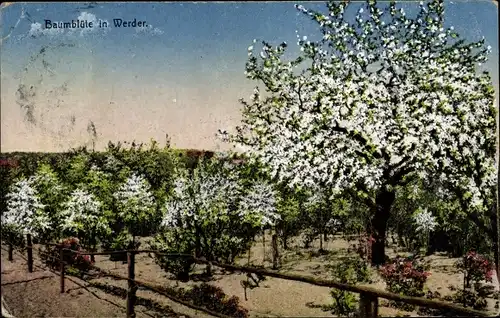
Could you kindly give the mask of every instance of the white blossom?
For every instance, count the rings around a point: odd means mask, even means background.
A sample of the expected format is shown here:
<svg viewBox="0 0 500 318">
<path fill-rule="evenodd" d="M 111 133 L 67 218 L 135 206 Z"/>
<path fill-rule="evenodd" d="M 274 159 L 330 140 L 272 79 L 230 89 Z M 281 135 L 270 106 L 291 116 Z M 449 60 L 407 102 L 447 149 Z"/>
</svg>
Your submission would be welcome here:
<svg viewBox="0 0 500 318">
<path fill-rule="evenodd" d="M 226 173 L 213 173 L 207 165 L 203 163 L 195 169 L 191 175 L 180 176 L 175 182 L 174 195 L 171 199 L 166 201 L 164 218 L 161 224 L 167 227 L 177 227 L 180 223 L 183 227 L 192 220 L 199 222 L 214 222 L 221 218 L 227 217 L 233 212 L 229 205 L 237 199 L 241 190 L 236 176 L 231 175 L 231 167 L 227 166 L 221 167 Z"/>
<path fill-rule="evenodd" d="M 101 209 L 101 204 L 94 195 L 83 190 L 77 189 L 71 193 L 69 200 L 65 203 L 63 213 L 62 213 L 65 217 L 65 221 L 62 227 L 67 230 L 91 230 L 101 232 L 108 231 L 109 227 L 105 217 Z M 95 233 L 89 235 L 95 235 Z"/>
<path fill-rule="evenodd" d="M 41 204 L 36 190 L 34 187 L 34 178 L 17 181 L 12 187 L 10 192 L 6 195 L 7 201 L 7 209 L 2 215 L 2 223 L 6 225 L 11 225 L 13 226 L 25 234 L 30 234 L 36 237 L 41 235 L 44 232 L 50 229 L 50 220 L 43 210 L 45 205 Z"/>
<path fill-rule="evenodd" d="M 438 224 L 435 220 L 435 218 L 432 214 L 431 212 L 427 211 L 427 209 L 424 209 L 416 213 L 414 217 L 414 221 L 416 226 L 416 230 L 419 232 L 427 233 L 433 231 Z"/>
<path fill-rule="evenodd" d="M 257 88 L 249 101 L 243 100 L 243 120 L 235 134 L 224 132 L 225 139 L 241 147 L 252 160 L 258 160 L 265 165 L 270 175 L 293 186 L 308 187 L 318 184 L 326 185 L 335 191 L 362 186 L 370 193 L 398 183 L 406 176 L 417 176 L 428 180 L 438 177 L 448 182 L 450 186 L 471 194 L 468 202 L 471 209 L 484 209 L 485 190 L 496 185 L 495 152 L 495 126 L 494 93 L 489 75 L 477 73 L 476 65 L 487 60 L 487 55 L 481 49 L 483 42 L 454 45 L 456 41 L 452 27 L 441 33 L 443 14 L 439 12 L 440 19 L 418 20 L 407 18 L 402 10 L 393 10 L 394 16 L 385 24 L 381 22 L 386 13 L 369 4 L 372 19 L 361 19 L 361 12 L 356 19 L 357 23 L 347 23 L 342 15 L 331 11 L 328 16 L 309 11 L 302 6 L 296 8 L 317 21 L 328 36 L 323 42 L 307 42 L 304 37 L 298 43 L 302 52 L 301 57 L 315 62 L 298 74 L 292 62 L 285 61 L 281 47 L 264 44 L 267 54 L 265 58 L 252 55 L 246 65 L 247 78 L 260 81 L 267 91 Z M 444 5 L 439 1 L 433 1 L 427 6 L 422 7 L 422 17 L 435 13 Z M 331 6 L 342 12 L 348 4 L 338 2 Z"/>
<path fill-rule="evenodd" d="M 154 198 L 150 190 L 150 186 L 146 179 L 141 176 L 133 173 L 120 187 L 117 192 L 113 193 L 120 205 L 119 216 L 134 223 L 133 220 L 144 219 L 151 213 L 154 206 Z"/>
<path fill-rule="evenodd" d="M 240 217 L 244 220 L 256 220 L 261 226 L 274 225 L 276 221 L 280 219 L 280 215 L 277 212 L 277 207 L 276 209 L 278 194 L 271 184 L 263 182 L 259 182 L 254 184 L 248 193 L 244 196 L 240 202 Z"/>
</svg>

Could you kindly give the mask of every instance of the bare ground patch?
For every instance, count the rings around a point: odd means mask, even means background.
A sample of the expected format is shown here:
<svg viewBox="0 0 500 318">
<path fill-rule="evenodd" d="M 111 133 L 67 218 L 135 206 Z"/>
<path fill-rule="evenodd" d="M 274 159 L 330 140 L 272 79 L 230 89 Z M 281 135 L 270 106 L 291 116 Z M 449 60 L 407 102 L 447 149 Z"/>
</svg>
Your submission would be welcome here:
<svg viewBox="0 0 500 318">
<path fill-rule="evenodd" d="M 247 301 L 241 281 L 246 279 L 246 274 L 230 273 L 215 269 L 215 275 L 209 283 L 221 288 L 229 296 L 237 296 L 242 306 L 248 309 L 251 317 L 331 317 L 332 313 L 317 307 L 330 304 L 332 300 L 328 288 L 274 278 L 268 278 L 255 289 L 247 289 Z M 7 303 L 18 317 L 42 317 L 41 313 L 35 316 L 36 310 L 51 316 L 73 316 L 82 317 L 91 315 L 95 317 L 115 317 L 125 315 L 125 300 L 95 288 L 91 288 L 95 293 L 116 303 L 122 305 L 122 310 L 105 302 L 74 286 L 72 291 L 71 282 L 66 283 L 69 294 L 59 294 L 59 280 L 57 276 L 53 280 L 47 279 L 2 287 Z M 295 238 L 290 241 L 291 248 L 285 251 L 280 250 L 282 261 L 280 272 L 332 279 L 326 266 L 332 261 L 347 255 L 348 242 L 339 237 L 323 243 L 327 253 L 318 254 L 319 242 L 313 242 L 310 249 L 304 249 L 300 238 Z M 440 255 L 433 255 L 426 258 L 431 261 L 431 275 L 428 279 L 427 288 L 432 291 L 439 291 L 443 296 L 453 293 L 448 289 L 450 285 L 461 288 L 464 274 L 459 273 L 454 265 L 457 260 Z M 136 278 L 142 281 L 167 287 L 187 287 L 202 283 L 198 280 L 186 283 L 178 282 L 156 265 L 151 255 L 141 254 L 136 256 Z M 47 274 L 36 272 L 28 275 L 26 265 L 18 256 L 14 256 L 14 263 L 8 263 L 5 251 L 2 251 L 2 284 L 7 280 L 20 280 Z M 179 315 L 187 315 L 191 317 L 211 317 L 173 302 L 162 296 L 139 288 L 137 296 L 166 306 Z M 250 255 L 250 265 L 257 265 L 271 268 L 271 256 L 270 237 L 267 236 L 265 248 L 260 237 L 252 248 Z M 108 256 L 96 256 L 96 266 L 114 273 L 127 276 L 127 265 L 120 262 L 111 262 Z M 385 306 L 387 302 L 380 298 L 381 306 L 379 312 L 380 316 L 394 316 L 398 314 L 417 316 L 416 312 L 406 312 Z M 123 288 L 127 288 L 127 282 L 106 277 L 102 277 L 88 281 Z M 138 317 L 164 317 L 141 306 L 137 306 Z M 381 289 L 385 289 L 385 284 L 374 270 L 372 286 Z M 236 262 L 241 265 L 248 265 L 248 255 L 242 255 Z M 495 299 L 488 299 L 489 309 L 494 312 Z M 203 272 L 205 266 L 197 266 L 195 272 L 199 274 Z M 387 251 L 390 256 L 397 255 L 391 246 Z M 26 290 L 30 290 L 24 300 L 22 296 Z M 21 310 L 20 314 L 11 308 Z"/>
</svg>

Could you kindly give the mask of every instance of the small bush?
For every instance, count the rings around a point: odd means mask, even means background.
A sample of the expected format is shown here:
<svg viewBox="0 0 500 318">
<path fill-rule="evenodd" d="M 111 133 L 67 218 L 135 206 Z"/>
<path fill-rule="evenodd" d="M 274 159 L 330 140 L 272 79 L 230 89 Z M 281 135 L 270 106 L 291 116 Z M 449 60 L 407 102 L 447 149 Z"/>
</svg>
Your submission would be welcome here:
<svg viewBox="0 0 500 318">
<path fill-rule="evenodd" d="M 487 302 L 485 298 L 480 295 L 477 291 L 463 290 L 458 290 L 452 297 L 454 303 L 460 304 L 466 307 L 471 307 L 477 310 L 484 310 L 487 306 Z"/>
<path fill-rule="evenodd" d="M 437 309 L 425 307 L 419 307 L 418 312 L 419 315 L 424 316 L 438 316 L 453 317 L 460 316 L 460 314 L 454 312 L 447 309 Z M 443 297 L 442 296 L 438 291 L 432 292 L 433 291 L 428 291 L 425 297 L 427 299 L 431 300 L 450 301 L 448 302 L 453 301 L 452 297 L 451 296 L 447 296 Z"/>
<path fill-rule="evenodd" d="M 248 318 L 248 310 L 240 306 L 239 298 L 235 296 L 229 297 L 225 294 L 221 288 L 206 284 L 202 284 L 197 286 L 196 286 L 186 292 L 185 296 L 191 299 L 194 303 L 199 304 L 209 309 L 228 316 L 236 318 Z"/>
<path fill-rule="evenodd" d="M 493 263 L 491 262 L 485 257 L 479 254 L 474 251 L 470 251 L 465 255 L 463 256 L 461 260 L 458 261 L 456 265 L 458 269 L 465 273 L 465 287 L 470 287 L 471 283 L 478 283 L 482 281 L 491 282 L 493 273 Z"/>
<path fill-rule="evenodd" d="M 370 269 L 366 262 L 357 256 L 353 258 L 347 258 L 341 261 L 328 266 L 331 269 L 333 278 L 340 283 L 351 284 L 371 282 L 371 276 Z M 324 307 L 325 310 L 331 310 L 334 314 L 344 316 L 349 316 L 355 313 L 357 309 L 358 300 L 356 295 L 354 293 L 337 289 L 331 289 L 330 293 L 334 302 L 330 305 Z"/>
<path fill-rule="evenodd" d="M 134 242 L 131 234 L 126 230 L 121 231 L 115 239 L 113 239 L 109 247 L 110 251 L 133 250 L 139 248 L 140 244 L 139 242 Z M 127 261 L 127 254 L 125 251 L 124 253 L 114 254 L 110 254 L 110 261 Z"/>
<path fill-rule="evenodd" d="M 60 252 L 61 248 L 68 249 L 63 251 L 63 260 L 66 266 L 72 267 L 77 270 L 83 272 L 87 271 L 92 268 L 93 263 L 88 255 L 81 255 L 73 252 L 84 252 L 77 238 L 70 238 L 64 239 L 61 243 L 56 246 L 47 246 L 45 251 L 41 251 L 40 256 L 41 258 L 47 266 L 49 266 L 54 269 L 59 269 L 61 265 L 60 262 Z"/>
<path fill-rule="evenodd" d="M 154 257 L 155 263 L 161 267 L 165 271 L 174 275 L 179 280 L 184 282 L 189 280 L 190 273 L 193 271 L 195 264 L 191 258 L 185 257 L 172 257 L 155 254 Z M 157 235 L 149 244 L 151 249 L 161 251 L 164 253 L 181 254 L 187 254 L 192 255 L 194 248 L 189 242 L 188 240 L 179 240 L 177 239 L 169 233 L 163 233 Z"/>
<path fill-rule="evenodd" d="M 429 267 L 420 260 L 415 258 L 411 259 L 409 258 L 397 257 L 380 269 L 380 273 L 387 285 L 386 289 L 390 292 L 407 296 L 420 297 L 425 295 L 424 289 L 426 280 L 430 273 L 425 270 Z M 394 302 L 394 304 L 397 308 L 401 308 L 405 310 L 413 310 L 415 306 L 398 302 Z"/>
<path fill-rule="evenodd" d="M 14 225 L 8 224 L 2 224 L 1 227 L 2 239 L 6 242 L 12 243 L 13 247 L 16 248 L 24 249 L 26 245 L 25 235 L 24 235 L 19 231 L 18 231 Z"/>
<path fill-rule="evenodd" d="M 304 248 L 308 249 L 313 241 L 317 238 L 318 235 L 316 231 L 312 229 L 308 228 L 309 229 L 304 230 L 303 236 L 303 240 Z"/>
<path fill-rule="evenodd" d="M 333 289 L 329 292 L 335 302 L 330 305 L 324 306 L 324 310 L 331 310 L 333 314 L 340 316 L 344 316 L 349 317 L 353 315 L 357 311 L 358 305 L 358 300 L 355 294 L 351 292 L 346 291 L 337 289 Z"/>
</svg>

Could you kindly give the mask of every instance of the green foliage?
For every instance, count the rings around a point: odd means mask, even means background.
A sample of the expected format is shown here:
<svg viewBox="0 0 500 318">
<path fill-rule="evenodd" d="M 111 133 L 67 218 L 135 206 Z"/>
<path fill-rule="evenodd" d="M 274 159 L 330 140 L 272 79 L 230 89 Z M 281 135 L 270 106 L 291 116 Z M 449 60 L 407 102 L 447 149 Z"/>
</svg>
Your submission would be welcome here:
<svg viewBox="0 0 500 318">
<path fill-rule="evenodd" d="M 486 309 L 487 305 L 487 301 L 485 297 L 481 295 L 478 291 L 468 290 L 459 290 L 453 294 L 452 298 L 454 303 L 460 304 L 466 307 L 471 307 L 477 310 L 482 310 Z"/>
<path fill-rule="evenodd" d="M 329 305 L 324 308 L 332 311 L 332 313 L 341 317 L 344 316 L 350 316 L 357 311 L 358 304 L 358 300 L 355 294 L 344 290 L 336 289 L 331 289 L 330 294 L 334 300 L 333 304 Z"/>
<path fill-rule="evenodd" d="M 440 251 L 448 252 L 454 257 L 461 256 L 471 249 L 475 249 L 484 252 L 491 250 L 491 239 L 471 220 L 470 213 L 463 209 L 458 197 L 445 189 L 443 184 L 426 184 L 418 178 L 406 185 L 397 188 L 397 195 L 389 222 L 389 228 L 399 235 L 406 248 L 417 249 L 423 246 L 415 224 L 412 219 L 415 212 L 424 208 L 432 212 L 438 225 L 435 231 L 430 235 L 429 252 Z M 489 224 L 488 216 L 484 214 L 478 214 L 479 219 L 486 224 Z M 442 192 L 446 190 L 446 196 Z"/>
<path fill-rule="evenodd" d="M 170 253 L 187 254 L 192 255 L 195 248 L 195 242 L 193 237 L 186 237 L 183 235 L 190 235 L 190 232 L 179 233 L 181 232 L 169 232 L 158 233 L 155 237 L 149 244 L 151 249 L 161 251 L 165 253 Z M 165 271 L 174 274 L 176 278 L 184 281 L 188 280 L 189 275 L 194 268 L 195 263 L 190 258 L 176 257 L 171 257 L 155 254 L 154 258 L 156 263 Z"/>
<path fill-rule="evenodd" d="M 333 270 L 332 274 L 334 278 L 349 284 L 368 283 L 372 282 L 371 278 L 372 278 L 371 268 L 365 260 L 357 256 L 342 258 L 339 262 L 334 264 L 330 266 Z"/>
<path fill-rule="evenodd" d="M 51 228 L 49 235 L 42 239 L 46 241 L 51 241 L 60 239 L 62 236 L 62 227 L 64 222 L 64 218 L 62 214 L 63 204 L 68 197 L 68 192 L 66 187 L 61 182 L 58 175 L 50 165 L 46 163 L 42 163 L 38 168 L 33 179 L 33 187 L 37 190 L 40 201 L 44 206 L 44 213 L 49 220 Z"/>
<path fill-rule="evenodd" d="M 108 250 L 112 251 L 129 250 L 136 249 L 140 246 L 138 243 L 133 241 L 133 237 L 125 228 L 115 236 L 105 243 L 104 247 Z M 110 261 L 127 261 L 127 253 L 122 254 L 110 254 Z"/>
<path fill-rule="evenodd" d="M 25 247 L 26 243 L 26 238 L 24 234 L 18 230 L 18 227 L 12 224 L 2 224 L 1 231 L 2 240 L 12 243 L 13 247 L 21 248 L 21 249 Z"/>
<path fill-rule="evenodd" d="M 355 285 L 361 283 L 371 283 L 371 273 L 370 268 L 366 262 L 359 257 L 348 257 L 327 266 L 331 271 L 334 280 L 340 283 Z M 355 293 L 350 292 L 338 289 L 331 289 L 330 293 L 333 299 L 333 303 L 325 307 L 324 309 L 332 310 L 334 314 L 342 316 L 348 316 L 353 314 L 357 310 L 358 298 Z"/>
<path fill-rule="evenodd" d="M 300 208 L 299 200 L 295 197 L 291 195 L 286 195 L 281 192 L 282 197 L 277 206 L 277 213 L 281 216 L 276 225 L 276 230 L 280 239 L 282 240 L 283 248 L 288 249 L 288 239 L 291 237 L 299 234 L 301 229 L 299 224 Z"/>
</svg>

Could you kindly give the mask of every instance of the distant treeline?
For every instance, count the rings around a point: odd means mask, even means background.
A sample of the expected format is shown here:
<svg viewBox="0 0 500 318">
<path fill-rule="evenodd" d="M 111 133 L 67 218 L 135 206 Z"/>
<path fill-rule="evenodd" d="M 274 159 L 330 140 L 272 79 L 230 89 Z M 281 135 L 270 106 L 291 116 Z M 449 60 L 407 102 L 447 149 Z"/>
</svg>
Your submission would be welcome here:
<svg viewBox="0 0 500 318">
<path fill-rule="evenodd" d="M 30 171 L 36 168 L 40 162 L 48 163 L 52 166 L 58 166 L 60 163 L 70 161 L 75 156 L 81 152 L 81 150 L 77 151 L 59 152 L 16 152 L 0 153 L 0 167 L 8 168 L 9 167 L 17 167 L 24 172 L 30 175 L 36 171 Z M 176 153 L 181 161 L 185 161 L 186 166 L 191 166 L 192 163 L 197 161 L 202 158 L 210 159 L 215 155 L 214 151 L 194 149 L 170 149 L 175 153 Z M 95 151 L 94 155 L 98 156 L 107 152 L 108 151 Z"/>
<path fill-rule="evenodd" d="M 212 158 L 216 153 L 212 151 L 193 149 L 174 149 L 168 145 L 163 147 L 154 141 L 150 144 L 142 144 L 125 142 L 109 143 L 107 148 L 101 151 L 94 151 L 83 147 L 64 152 L 18 152 L 0 153 L 0 211 L 5 211 L 7 200 L 6 196 L 10 187 L 16 179 L 34 175 L 42 164 L 49 165 L 63 180 L 74 169 L 73 165 L 79 162 L 78 155 L 88 158 L 85 169 L 90 169 L 92 165 L 103 167 L 110 156 L 115 158 L 133 171 L 145 176 L 151 185 L 153 191 L 161 191 L 168 190 L 173 182 L 172 178 L 176 167 L 183 167 L 189 169 L 194 169 L 200 160 Z M 239 156 L 233 154 L 229 158 L 234 161 L 241 161 Z"/>
</svg>

